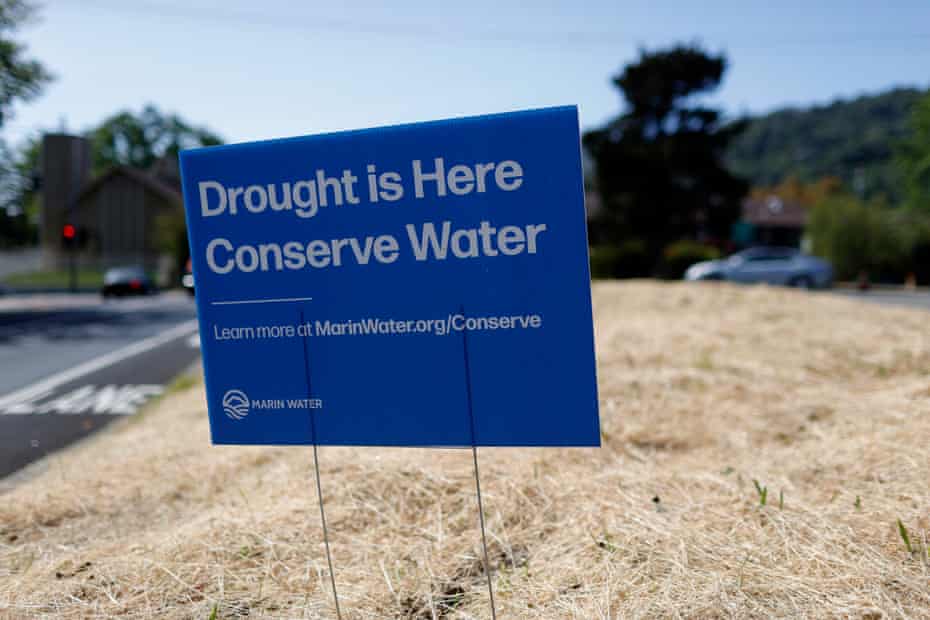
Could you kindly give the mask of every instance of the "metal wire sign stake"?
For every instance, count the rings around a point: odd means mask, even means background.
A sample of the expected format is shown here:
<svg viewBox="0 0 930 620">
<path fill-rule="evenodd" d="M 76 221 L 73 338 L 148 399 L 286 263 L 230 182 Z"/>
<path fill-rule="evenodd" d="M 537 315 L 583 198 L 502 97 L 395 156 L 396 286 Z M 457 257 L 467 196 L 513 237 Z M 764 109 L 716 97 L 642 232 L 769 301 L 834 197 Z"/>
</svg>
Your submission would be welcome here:
<svg viewBox="0 0 930 620">
<path fill-rule="evenodd" d="M 463 330 L 463 346 L 466 398 L 470 427 L 471 443 L 479 518 L 485 571 L 491 611 L 493 620 L 496 620 L 496 608 L 493 590 L 486 538 L 486 530 L 482 498 L 478 463 L 475 421 L 473 409 L 470 366 L 467 337 L 467 330 Z M 465 316 L 464 306 L 460 306 L 461 316 Z"/>
<path fill-rule="evenodd" d="M 342 619 L 329 541 L 328 531 L 325 513 L 323 495 L 321 482 L 315 419 L 315 409 L 311 407 L 309 411 L 315 475 L 324 543 L 336 613 L 338 620 Z M 309 354 L 306 335 L 302 339 L 303 345 L 304 361 L 308 400 L 312 400 Z M 305 319 L 303 310 L 300 310 L 300 324 L 305 324 Z"/>
<path fill-rule="evenodd" d="M 483 563 L 486 579 L 492 620 L 496 620 L 497 616 L 487 544 L 486 528 L 480 482 L 475 423 L 473 404 L 469 353 L 468 346 L 467 330 L 463 330 L 463 365 L 473 464 L 483 557 Z M 316 439 L 315 410 L 311 407 L 310 412 L 311 436 L 313 444 L 314 469 L 325 550 L 337 618 L 341 620 L 342 617 L 331 554 L 321 481 L 318 453 L 318 445 Z M 306 335 L 302 338 L 307 389 L 307 399 L 313 399 L 312 393 L 309 354 Z M 305 316 L 301 309 L 300 314 L 300 323 L 305 324 Z M 460 306 L 460 314 L 464 316 L 464 306 Z"/>
</svg>

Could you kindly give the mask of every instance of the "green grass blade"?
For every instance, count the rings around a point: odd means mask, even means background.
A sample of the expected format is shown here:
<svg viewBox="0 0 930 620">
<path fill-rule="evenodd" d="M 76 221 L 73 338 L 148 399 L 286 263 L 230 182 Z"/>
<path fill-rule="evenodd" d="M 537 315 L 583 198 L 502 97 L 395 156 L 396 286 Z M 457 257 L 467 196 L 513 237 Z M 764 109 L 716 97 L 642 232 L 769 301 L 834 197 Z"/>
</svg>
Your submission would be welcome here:
<svg viewBox="0 0 930 620">
<path fill-rule="evenodd" d="M 905 545 L 908 552 L 912 554 L 914 553 L 907 528 L 905 526 L 899 518 L 897 522 L 899 533 Z"/>
</svg>

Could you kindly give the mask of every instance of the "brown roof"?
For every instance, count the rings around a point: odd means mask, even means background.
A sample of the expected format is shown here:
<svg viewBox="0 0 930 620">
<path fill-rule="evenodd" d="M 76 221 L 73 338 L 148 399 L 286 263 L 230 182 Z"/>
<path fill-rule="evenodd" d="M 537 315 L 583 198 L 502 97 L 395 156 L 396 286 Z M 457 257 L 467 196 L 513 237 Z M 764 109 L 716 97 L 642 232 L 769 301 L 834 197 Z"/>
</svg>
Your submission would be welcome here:
<svg viewBox="0 0 930 620">
<path fill-rule="evenodd" d="M 775 195 L 770 195 L 760 199 L 749 198 L 744 201 L 742 207 L 742 219 L 754 225 L 762 227 L 774 227 L 803 228 L 807 220 L 808 214 L 807 209 L 799 202 L 783 199 Z"/>
<path fill-rule="evenodd" d="M 93 193 L 111 179 L 117 176 L 124 176 L 144 186 L 148 189 L 166 200 L 179 206 L 183 206 L 183 198 L 179 190 L 167 184 L 151 175 L 134 168 L 126 166 L 116 166 L 109 169 L 89 183 L 82 189 L 78 197 L 78 201 Z"/>
</svg>

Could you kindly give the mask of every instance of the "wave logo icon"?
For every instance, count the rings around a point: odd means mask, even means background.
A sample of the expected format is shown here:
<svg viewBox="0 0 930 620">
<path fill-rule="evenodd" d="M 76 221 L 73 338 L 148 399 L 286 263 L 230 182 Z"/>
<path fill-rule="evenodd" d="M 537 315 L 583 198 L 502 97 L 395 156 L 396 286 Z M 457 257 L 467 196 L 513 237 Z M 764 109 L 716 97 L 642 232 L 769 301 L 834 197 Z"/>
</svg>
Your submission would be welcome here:
<svg viewBox="0 0 930 620">
<path fill-rule="evenodd" d="M 226 391 L 222 401 L 224 411 L 229 418 L 236 420 L 240 420 L 248 414 L 250 406 L 248 397 L 243 391 L 235 389 Z"/>
</svg>

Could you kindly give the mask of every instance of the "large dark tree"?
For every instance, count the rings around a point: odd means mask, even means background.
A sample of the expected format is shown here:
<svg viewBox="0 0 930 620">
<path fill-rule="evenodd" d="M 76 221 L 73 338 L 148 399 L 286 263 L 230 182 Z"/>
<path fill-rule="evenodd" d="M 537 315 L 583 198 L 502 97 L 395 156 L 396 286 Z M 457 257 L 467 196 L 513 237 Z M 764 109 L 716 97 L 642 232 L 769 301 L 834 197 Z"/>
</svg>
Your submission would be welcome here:
<svg viewBox="0 0 930 620">
<path fill-rule="evenodd" d="M 637 62 L 626 67 L 613 81 L 626 101 L 627 112 L 600 129 L 585 133 L 584 144 L 596 162 L 597 177 L 604 210 L 592 224 L 592 241 L 615 243 L 634 240 L 644 244 L 650 259 L 655 263 L 666 245 L 679 240 L 702 240 L 721 243 L 729 238 L 731 225 L 739 215 L 741 199 L 748 189 L 747 184 L 729 173 L 723 165 L 724 150 L 729 142 L 743 127 L 740 123 L 724 124 L 720 111 L 700 105 L 698 96 L 714 90 L 720 83 L 726 67 L 725 56 L 712 56 L 696 46 L 678 46 L 672 49 L 653 52 L 642 51 Z"/>
</svg>

